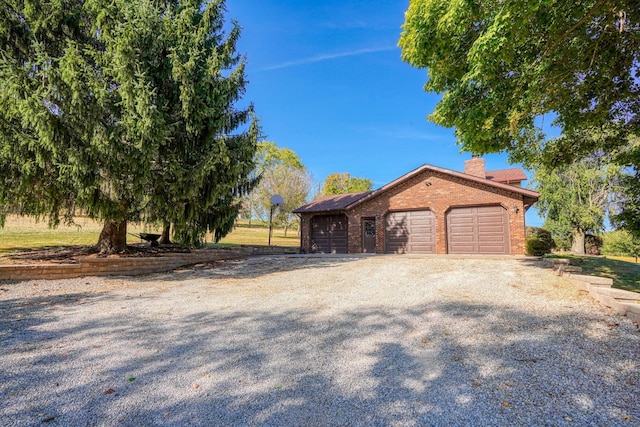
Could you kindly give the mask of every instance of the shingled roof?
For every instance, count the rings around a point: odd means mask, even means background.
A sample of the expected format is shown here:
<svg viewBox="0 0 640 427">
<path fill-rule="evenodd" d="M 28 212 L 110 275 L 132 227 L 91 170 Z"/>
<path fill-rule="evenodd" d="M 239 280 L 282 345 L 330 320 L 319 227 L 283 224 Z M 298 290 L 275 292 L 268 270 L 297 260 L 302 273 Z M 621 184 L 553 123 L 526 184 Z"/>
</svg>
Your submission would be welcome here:
<svg viewBox="0 0 640 427">
<path fill-rule="evenodd" d="M 524 173 L 520 168 L 508 168 L 510 169 L 505 169 L 489 171 L 485 171 L 485 178 L 495 182 L 508 183 L 515 182 L 519 182 L 527 179 L 527 177 Z"/>
<path fill-rule="evenodd" d="M 361 192 L 357 193 L 350 193 L 344 194 L 323 196 L 291 212 L 295 213 L 309 213 L 318 212 L 339 211 L 345 208 L 371 192 Z"/>
</svg>

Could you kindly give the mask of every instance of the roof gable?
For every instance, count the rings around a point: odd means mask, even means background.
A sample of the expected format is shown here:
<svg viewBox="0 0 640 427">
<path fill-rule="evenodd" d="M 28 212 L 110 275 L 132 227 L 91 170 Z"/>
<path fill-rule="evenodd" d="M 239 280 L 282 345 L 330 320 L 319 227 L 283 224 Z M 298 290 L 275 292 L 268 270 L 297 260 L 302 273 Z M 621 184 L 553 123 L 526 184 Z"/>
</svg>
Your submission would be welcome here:
<svg viewBox="0 0 640 427">
<path fill-rule="evenodd" d="M 539 197 L 539 193 L 526 189 L 507 184 L 495 179 L 483 178 L 468 174 L 426 164 L 423 165 L 385 185 L 376 190 L 360 193 L 351 193 L 345 194 L 324 196 L 313 201 L 291 212 L 294 213 L 309 213 L 339 211 L 352 208 L 361 204 L 395 187 L 421 173 L 427 171 L 434 171 L 461 179 L 470 181 L 522 195 L 525 199 L 525 203 L 529 205 L 535 202 Z M 516 168 L 494 171 L 488 171 L 487 174 L 492 173 L 499 176 L 517 176 L 515 170 L 520 171 L 520 174 L 524 175 L 520 169 Z M 523 179 L 527 179 L 525 175 Z"/>
<path fill-rule="evenodd" d="M 376 190 L 371 191 L 344 208 L 352 208 L 389 190 L 417 175 L 425 171 L 433 171 L 456 177 L 462 179 L 483 184 L 488 186 L 497 188 L 519 194 L 528 199 L 532 205 L 539 197 L 539 193 L 534 191 L 487 179 L 435 166 L 425 164 L 417 168 Z"/>
</svg>

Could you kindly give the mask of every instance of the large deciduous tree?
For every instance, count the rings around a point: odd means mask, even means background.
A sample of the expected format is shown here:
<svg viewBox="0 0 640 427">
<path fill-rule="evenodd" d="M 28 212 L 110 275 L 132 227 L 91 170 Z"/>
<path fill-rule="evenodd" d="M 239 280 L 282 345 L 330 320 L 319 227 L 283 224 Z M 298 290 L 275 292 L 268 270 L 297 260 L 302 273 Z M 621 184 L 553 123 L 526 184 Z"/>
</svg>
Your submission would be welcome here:
<svg viewBox="0 0 640 427">
<path fill-rule="evenodd" d="M 625 168 L 626 173 L 621 178 L 622 183 L 620 196 L 622 209 L 611 219 L 616 226 L 626 229 L 635 239 L 640 242 L 640 137 L 631 138 L 628 148 L 617 155 L 617 159 Z"/>
<path fill-rule="evenodd" d="M 556 0 L 534 1 L 526 0 L 488 1 L 410 0 L 399 44 L 402 49 L 402 58 L 411 65 L 429 69 L 425 90 L 442 94 L 442 98 L 428 118 L 433 122 L 448 127 L 453 127 L 463 150 L 477 154 L 507 151 L 513 160 L 536 164 L 541 158 L 547 166 L 566 164 L 601 151 L 614 154 L 626 147 L 634 137 L 640 135 L 640 9 L 637 0 Z M 562 138 L 548 138 L 544 131 L 551 120 L 562 130 Z M 640 193 L 640 181 L 629 182 L 635 194 Z M 632 158 L 633 166 L 638 170 L 640 158 Z M 630 221 L 640 227 L 640 217 Z M 601 132 L 601 137 L 593 138 L 594 132 Z"/>
<path fill-rule="evenodd" d="M 454 128 L 464 150 L 480 154 L 504 150 L 516 153 L 532 141 L 531 136 L 542 132 L 538 118 L 543 114 L 554 113 L 556 123 L 568 135 L 586 128 L 610 125 L 616 136 L 608 142 L 623 144 L 627 135 L 637 134 L 640 128 L 640 87 L 638 80 L 640 53 L 640 11 L 636 0 L 553 0 L 532 2 L 528 0 L 488 1 L 410 0 L 400 41 L 403 59 L 414 66 L 428 68 L 427 91 L 442 93 L 443 97 L 429 118 L 436 123 Z M 593 140 L 578 141 L 565 139 L 573 154 L 589 154 L 593 152 Z"/>
<path fill-rule="evenodd" d="M 278 193 L 284 200 L 283 205 L 278 206 L 275 219 L 285 230 L 285 237 L 290 226 L 296 221 L 297 217 L 291 211 L 299 207 L 305 203 L 312 185 L 312 179 L 306 167 L 296 168 L 289 164 L 280 163 L 274 165 L 265 171 L 262 176 L 259 184 L 256 189 L 256 195 L 265 218 L 272 207 L 270 200 L 271 196 Z"/>
<path fill-rule="evenodd" d="M 253 174 L 261 179 L 257 186 L 245 200 L 248 207 L 250 218 L 255 215 L 265 221 L 269 218 L 271 207 L 271 196 L 278 194 L 283 198 L 284 204 L 278 207 L 276 221 L 285 227 L 285 234 L 295 218 L 291 211 L 305 203 L 312 185 L 312 177 L 297 154 L 293 150 L 283 147 L 279 147 L 272 141 L 259 142 L 256 154 L 256 168 Z"/>
<path fill-rule="evenodd" d="M 353 193 L 369 191 L 373 186 L 373 181 L 367 178 L 351 177 L 349 173 L 334 173 L 327 176 L 320 191 L 320 195 L 329 195 L 336 194 Z"/>
<path fill-rule="evenodd" d="M 555 167 L 540 166 L 535 172 L 532 182 L 535 186 L 536 191 L 540 192 L 540 197 L 536 205 L 541 215 L 546 215 L 545 228 L 549 229 L 554 235 L 562 240 L 570 240 L 572 253 L 585 254 L 585 238 L 587 233 L 594 233 L 603 229 L 606 216 L 611 214 L 615 205 L 621 172 L 619 167 L 603 161 L 602 157 L 589 157 L 569 166 Z"/>
<path fill-rule="evenodd" d="M 178 238 L 187 243 L 196 243 L 208 228 L 219 238 L 230 230 L 239 207 L 234 201 L 254 185 L 250 176 L 259 129 L 251 105 L 241 110 L 234 107 L 245 91 L 244 60 L 234 52 L 240 29 L 234 24 L 227 35 L 224 31 L 224 2 L 142 0 L 138 1 L 68 0 L 57 2 L 4 2 L 0 9 L 0 163 L 5 179 L 0 184 L 0 217 L 10 210 L 47 218 L 54 227 L 62 218 L 70 222 L 78 206 L 91 216 L 106 221 L 97 246 L 104 252 L 122 251 L 126 242 L 126 220 L 173 222 Z"/>
</svg>

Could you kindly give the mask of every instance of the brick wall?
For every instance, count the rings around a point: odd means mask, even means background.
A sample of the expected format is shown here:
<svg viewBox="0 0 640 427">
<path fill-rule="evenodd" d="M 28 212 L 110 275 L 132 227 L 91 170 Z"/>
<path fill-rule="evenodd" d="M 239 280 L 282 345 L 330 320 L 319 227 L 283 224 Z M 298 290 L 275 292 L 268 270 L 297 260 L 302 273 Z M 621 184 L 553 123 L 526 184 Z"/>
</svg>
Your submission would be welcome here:
<svg viewBox="0 0 640 427">
<path fill-rule="evenodd" d="M 384 226 L 386 215 L 393 211 L 428 209 L 434 212 L 436 225 L 436 254 L 447 254 L 446 215 L 452 208 L 466 206 L 502 205 L 506 210 L 509 223 L 510 249 L 511 254 L 525 254 L 525 227 L 524 208 L 522 196 L 516 193 L 431 170 L 426 170 L 373 198 L 344 213 L 349 217 L 348 241 L 350 253 L 360 253 L 362 242 L 362 218 L 376 218 L 376 253 L 384 253 L 385 247 L 384 237 L 385 233 Z M 302 243 L 303 250 L 310 252 L 311 214 L 303 214 Z"/>
<path fill-rule="evenodd" d="M 483 158 L 475 157 L 470 160 L 465 161 L 465 169 L 464 173 L 472 175 L 481 178 L 485 178 L 485 161 Z"/>
<path fill-rule="evenodd" d="M 256 255 L 292 253 L 297 253 L 299 248 L 265 247 L 243 247 L 237 248 L 214 250 L 203 250 L 180 254 L 164 254 L 154 257 L 129 257 L 79 258 L 75 264 L 39 264 L 17 265 L 0 265 L 0 280 L 62 279 L 90 276 L 127 275 L 137 275 L 164 272 L 183 266 L 225 259 L 233 259 Z"/>
</svg>

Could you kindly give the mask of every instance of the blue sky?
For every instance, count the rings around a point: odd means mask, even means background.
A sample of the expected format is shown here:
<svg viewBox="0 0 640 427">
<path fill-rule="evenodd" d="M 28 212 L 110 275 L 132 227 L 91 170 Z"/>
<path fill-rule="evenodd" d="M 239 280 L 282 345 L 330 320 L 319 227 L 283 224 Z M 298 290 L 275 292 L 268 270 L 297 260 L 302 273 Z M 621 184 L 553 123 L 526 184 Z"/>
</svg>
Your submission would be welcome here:
<svg viewBox="0 0 640 427">
<path fill-rule="evenodd" d="M 366 1 L 346 0 L 305 1 L 301 0 L 227 0 L 227 19 L 236 19 L 243 29 L 237 50 L 247 57 L 247 75 L 249 82 L 244 100 L 254 102 L 266 139 L 296 152 L 319 183 L 330 173 L 347 172 L 353 176 L 370 178 L 377 188 L 425 163 L 460 171 L 464 170 L 464 161 L 470 159 L 470 153 L 461 153 L 451 129 L 439 127 L 425 120 L 439 100 L 439 95 L 423 92 L 427 71 L 413 68 L 401 60 L 401 51 L 397 45 L 409 0 Z M 487 169 L 498 169 L 510 167 L 504 154 L 485 155 Z M 531 209 L 527 215 L 527 224 L 539 226 L 542 220 Z"/>
</svg>

